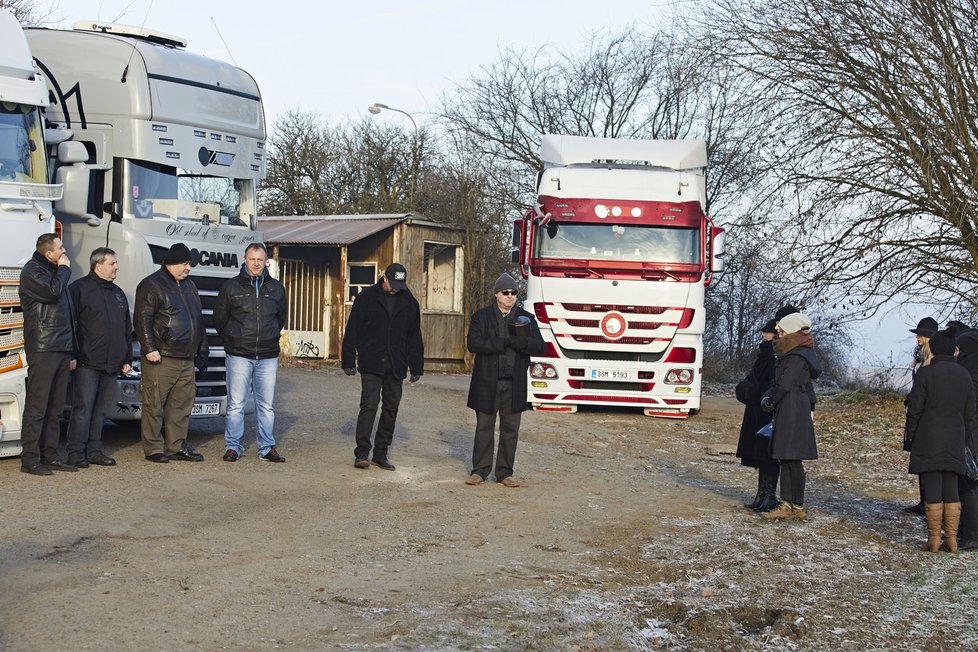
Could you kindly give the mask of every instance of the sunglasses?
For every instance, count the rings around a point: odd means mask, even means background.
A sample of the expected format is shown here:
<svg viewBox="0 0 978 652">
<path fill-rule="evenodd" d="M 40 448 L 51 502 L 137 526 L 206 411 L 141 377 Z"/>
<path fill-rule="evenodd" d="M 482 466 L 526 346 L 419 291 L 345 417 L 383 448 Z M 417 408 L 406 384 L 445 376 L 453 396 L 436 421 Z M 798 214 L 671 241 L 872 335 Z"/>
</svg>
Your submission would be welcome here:
<svg viewBox="0 0 978 652">
<path fill-rule="evenodd" d="M 519 293 L 515 290 L 501 290 L 500 293 L 501 294 L 505 296 L 515 296 Z"/>
</svg>

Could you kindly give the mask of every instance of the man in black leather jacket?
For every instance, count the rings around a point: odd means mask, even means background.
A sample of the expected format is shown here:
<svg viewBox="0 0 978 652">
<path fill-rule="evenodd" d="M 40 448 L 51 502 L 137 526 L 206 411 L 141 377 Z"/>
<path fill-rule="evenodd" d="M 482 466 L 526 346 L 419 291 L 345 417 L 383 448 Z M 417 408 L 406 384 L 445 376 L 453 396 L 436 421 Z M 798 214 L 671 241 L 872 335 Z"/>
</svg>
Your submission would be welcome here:
<svg viewBox="0 0 978 652">
<path fill-rule="evenodd" d="M 423 374 L 424 350 L 420 324 L 420 308 L 418 302 L 407 288 L 405 267 L 393 262 L 378 283 L 365 289 L 358 294 L 351 309 L 342 344 L 342 366 L 346 375 L 353 376 L 359 368 L 362 382 L 360 408 L 356 429 L 355 468 L 366 468 L 370 466 L 371 433 L 382 394 L 383 404 L 373 446 L 372 462 L 384 470 L 395 470 L 388 457 L 405 376 L 410 367 L 410 383 L 416 382 Z"/>
<path fill-rule="evenodd" d="M 203 456 L 189 449 L 186 444 L 189 420 L 196 393 L 194 369 L 206 369 L 208 352 L 200 299 L 196 286 L 189 278 L 191 257 L 188 246 L 179 242 L 169 249 L 159 270 L 143 279 L 136 288 L 134 323 L 141 350 L 141 378 L 140 391 L 142 406 L 141 430 L 145 457 L 148 461 L 162 463 L 170 460 L 203 461 Z"/>
<path fill-rule="evenodd" d="M 37 239 L 35 252 L 20 273 L 19 295 L 23 310 L 26 358 L 29 366 L 21 436 L 23 450 L 21 460 L 23 472 L 38 475 L 51 475 L 53 470 L 77 471 L 76 467 L 61 460 L 58 453 L 60 436 L 59 417 L 64 407 L 70 370 L 74 368 L 72 353 L 74 346 L 73 317 L 67 289 L 70 276 L 69 260 L 59 237 L 48 232 Z"/>
<path fill-rule="evenodd" d="M 225 345 L 228 395 L 228 405 L 225 423 L 225 438 L 226 450 L 223 461 L 236 462 L 244 451 L 241 441 L 244 430 L 244 408 L 248 394 L 253 387 L 257 414 L 256 443 L 260 460 L 281 463 L 286 459 L 277 452 L 274 434 L 274 392 L 277 373 L 280 335 L 285 326 L 288 312 L 284 285 L 269 275 L 267 268 L 267 251 L 263 243 L 252 243 L 246 248 L 241 273 L 221 286 L 214 309 L 214 324 Z"/>
</svg>

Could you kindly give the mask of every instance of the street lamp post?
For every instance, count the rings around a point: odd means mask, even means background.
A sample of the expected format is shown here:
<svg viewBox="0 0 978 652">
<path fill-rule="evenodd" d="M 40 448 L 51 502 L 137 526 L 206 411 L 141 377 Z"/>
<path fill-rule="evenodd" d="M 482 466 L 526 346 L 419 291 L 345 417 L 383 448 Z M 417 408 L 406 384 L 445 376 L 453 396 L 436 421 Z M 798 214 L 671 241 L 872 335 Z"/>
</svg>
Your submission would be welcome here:
<svg viewBox="0 0 978 652">
<path fill-rule="evenodd" d="M 414 135 L 412 149 L 412 162 L 409 195 L 409 200 L 412 210 L 414 206 L 415 179 L 417 175 L 418 165 L 419 132 L 417 123 L 411 114 L 403 110 L 389 106 L 385 104 L 376 102 L 367 108 L 372 115 L 377 115 L 383 110 L 393 111 L 403 114 L 411 121 L 414 131 Z"/>
</svg>

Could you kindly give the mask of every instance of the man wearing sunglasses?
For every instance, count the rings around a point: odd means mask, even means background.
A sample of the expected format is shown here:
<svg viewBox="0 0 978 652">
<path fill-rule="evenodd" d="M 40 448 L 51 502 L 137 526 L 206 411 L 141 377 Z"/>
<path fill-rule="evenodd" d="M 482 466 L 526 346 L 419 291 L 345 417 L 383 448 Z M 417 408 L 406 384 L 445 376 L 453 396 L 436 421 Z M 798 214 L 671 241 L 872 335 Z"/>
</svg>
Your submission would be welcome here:
<svg viewBox="0 0 978 652">
<path fill-rule="evenodd" d="M 530 313 L 517 307 L 518 293 L 516 281 L 509 274 L 503 274 L 496 281 L 493 289 L 495 300 L 492 304 L 474 313 L 471 319 L 467 340 L 468 350 L 476 354 L 469 390 L 467 406 L 476 411 L 477 421 L 473 448 L 472 473 L 465 483 L 476 486 L 486 480 L 493 466 L 494 435 L 497 413 L 499 417 L 499 441 L 495 465 L 495 478 L 498 483 L 513 488 L 520 486 L 520 482 L 513 476 L 515 457 L 522 412 L 527 409 L 527 373 L 531 355 L 542 355 L 546 349 L 534 316 Z"/>
</svg>

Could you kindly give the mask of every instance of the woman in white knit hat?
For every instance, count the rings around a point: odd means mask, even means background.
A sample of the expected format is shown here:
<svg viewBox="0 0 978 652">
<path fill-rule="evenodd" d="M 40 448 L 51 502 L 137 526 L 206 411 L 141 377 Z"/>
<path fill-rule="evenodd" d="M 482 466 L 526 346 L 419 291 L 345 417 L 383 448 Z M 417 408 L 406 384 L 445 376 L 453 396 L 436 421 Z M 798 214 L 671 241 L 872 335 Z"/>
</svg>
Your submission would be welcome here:
<svg viewBox="0 0 978 652">
<path fill-rule="evenodd" d="M 774 347 L 778 359 L 774 384 L 762 401 L 762 407 L 774 413 L 774 424 L 771 445 L 771 456 L 780 462 L 781 501 L 774 510 L 761 514 L 767 519 L 805 518 L 804 500 L 806 479 L 803 461 L 817 459 L 817 449 L 811 413 L 814 408 L 814 393 L 811 381 L 821 376 L 822 366 L 814 348 L 814 341 L 810 333 L 811 321 L 805 314 L 798 312 L 783 317 L 777 324 L 779 338 Z"/>
</svg>

